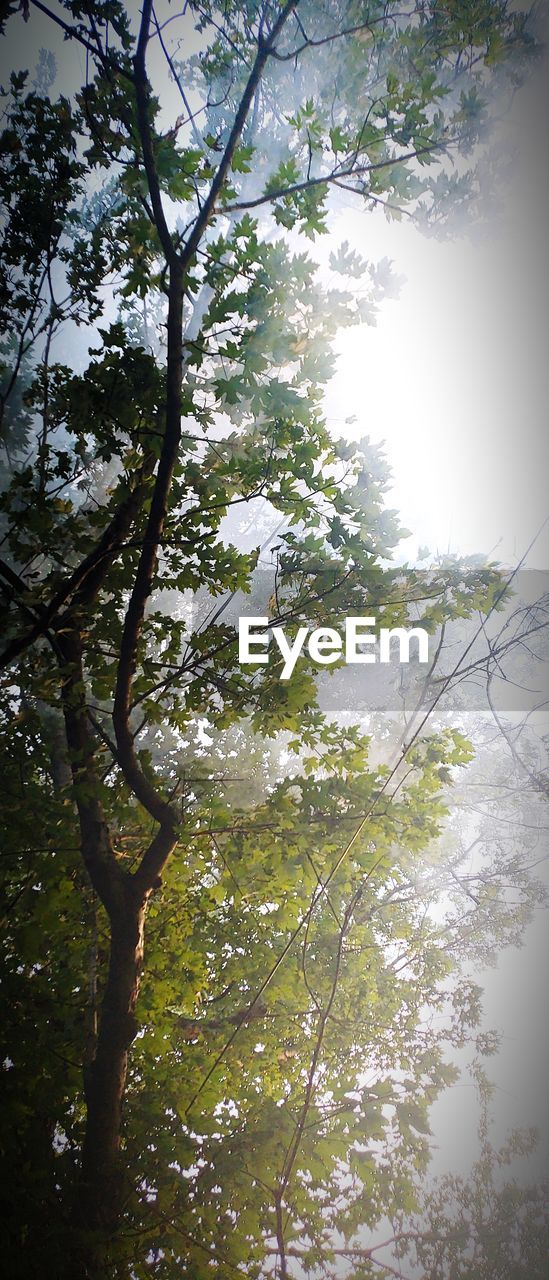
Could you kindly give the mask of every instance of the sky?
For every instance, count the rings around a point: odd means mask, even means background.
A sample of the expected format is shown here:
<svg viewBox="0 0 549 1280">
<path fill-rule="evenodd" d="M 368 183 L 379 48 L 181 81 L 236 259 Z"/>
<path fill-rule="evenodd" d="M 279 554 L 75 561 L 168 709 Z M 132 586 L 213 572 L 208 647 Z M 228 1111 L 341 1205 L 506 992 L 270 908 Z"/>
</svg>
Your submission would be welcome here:
<svg viewBox="0 0 549 1280">
<path fill-rule="evenodd" d="M 427 238 L 409 221 L 387 223 L 381 210 L 366 217 L 350 200 L 338 219 L 341 236 L 371 260 L 388 255 L 405 281 L 398 301 L 383 303 L 376 326 L 344 331 L 340 337 L 338 370 L 326 397 L 328 417 L 344 433 L 367 434 L 383 442 L 393 474 L 393 488 L 388 498 L 413 536 L 406 545 L 406 554 L 413 557 L 418 545 L 464 554 L 489 553 L 510 565 L 520 558 L 548 514 L 549 445 L 547 435 L 549 384 L 547 298 L 549 294 L 549 255 L 547 251 L 547 211 L 549 200 L 549 151 L 547 147 L 547 64 L 544 60 L 531 84 L 518 94 L 500 130 L 517 149 L 498 200 L 497 218 L 490 218 L 473 240 L 464 234 L 448 242 Z M 547 528 L 527 561 L 536 568 L 548 567 L 549 535 Z M 357 423 L 350 429 L 343 419 L 356 414 Z"/>
<path fill-rule="evenodd" d="M 426 237 L 409 221 L 388 223 L 380 210 L 365 216 L 350 199 L 339 218 L 338 234 L 372 261 L 387 255 L 404 281 L 399 298 L 381 305 L 376 328 L 345 329 L 338 340 L 339 366 L 326 395 L 326 411 L 334 428 L 355 439 L 366 433 L 383 444 L 393 477 L 388 499 L 412 535 L 400 550 L 413 561 L 419 547 L 465 555 L 484 553 L 512 568 L 536 539 L 524 563 L 543 570 L 549 565 L 548 487 L 549 325 L 547 302 L 549 294 L 548 210 L 549 206 L 549 65 L 545 56 L 530 84 L 517 95 L 500 129 L 513 151 L 512 162 L 502 181 L 496 213 L 472 237 L 466 234 L 444 241 Z M 493 1136 L 501 1141 L 512 1126 L 538 1128 L 540 1147 L 520 1171 L 526 1180 L 547 1176 L 549 1165 L 549 1109 L 547 1091 L 549 1056 L 549 1018 L 546 995 L 549 954 L 546 910 L 539 909 L 522 945 L 502 952 L 496 968 L 477 975 L 484 989 L 484 1025 L 501 1031 L 501 1049 L 487 1066 L 495 1084 Z M 466 1075 L 433 1106 L 434 1171 L 466 1174 L 478 1152 L 478 1111 L 472 1083 Z"/>
<path fill-rule="evenodd" d="M 410 222 L 387 223 L 381 211 L 365 217 L 351 203 L 340 216 L 341 234 L 369 259 L 390 256 L 397 274 L 406 277 L 399 300 L 382 305 L 376 327 L 347 330 L 340 336 L 338 369 L 327 394 L 327 417 L 343 431 L 383 441 L 394 479 L 388 499 L 412 534 L 404 549 L 412 560 L 419 546 L 466 555 L 482 552 L 512 567 L 539 534 L 525 562 L 543 570 L 549 564 L 549 526 L 542 527 L 548 515 L 549 440 L 547 426 L 549 399 L 549 255 L 548 250 L 549 150 L 547 146 L 549 67 L 545 56 L 529 86 L 518 94 L 500 130 L 515 152 L 500 193 L 497 212 L 475 236 L 442 241 L 424 237 Z M 478 975 L 484 989 L 485 1025 L 500 1029 L 502 1050 L 488 1065 L 496 1086 L 494 1098 L 494 1132 L 502 1141 L 509 1127 L 535 1125 L 540 1132 L 540 1149 L 522 1173 L 525 1177 L 547 1176 L 549 1165 L 549 1108 L 548 1104 L 549 1028 L 546 994 L 549 959 L 546 910 L 538 910 L 521 949 L 509 948 L 501 956 L 496 969 Z M 467 1172 L 478 1150 L 476 1101 L 471 1083 L 465 1078 L 434 1107 L 432 1120 L 437 1148 L 434 1165 L 438 1171 Z M 343 421 L 354 414 L 358 419 L 351 428 Z"/>
</svg>

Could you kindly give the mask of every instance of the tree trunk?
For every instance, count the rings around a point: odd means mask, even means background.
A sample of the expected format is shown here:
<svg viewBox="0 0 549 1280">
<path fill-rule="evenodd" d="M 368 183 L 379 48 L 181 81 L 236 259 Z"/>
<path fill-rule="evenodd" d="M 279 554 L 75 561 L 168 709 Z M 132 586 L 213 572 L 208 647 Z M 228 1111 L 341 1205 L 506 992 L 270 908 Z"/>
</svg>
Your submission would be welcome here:
<svg viewBox="0 0 549 1280">
<path fill-rule="evenodd" d="M 127 1074 L 129 1050 L 137 1031 L 135 1013 L 143 962 L 144 926 L 147 898 L 137 898 L 132 886 L 128 885 L 125 902 L 111 917 L 111 940 L 108 976 L 103 1001 L 95 1056 L 85 1069 L 86 1127 L 82 1154 L 81 1175 L 75 1214 L 79 1274 L 93 1280 L 103 1280 L 105 1253 L 119 1223 L 124 1192 L 124 1168 L 120 1157 L 122 1106 Z"/>
</svg>

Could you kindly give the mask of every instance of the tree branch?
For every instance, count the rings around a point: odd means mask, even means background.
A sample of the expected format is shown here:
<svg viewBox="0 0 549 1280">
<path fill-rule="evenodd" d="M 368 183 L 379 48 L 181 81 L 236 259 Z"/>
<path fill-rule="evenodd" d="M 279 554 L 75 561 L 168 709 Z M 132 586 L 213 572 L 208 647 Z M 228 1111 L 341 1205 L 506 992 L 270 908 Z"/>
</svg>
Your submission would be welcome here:
<svg viewBox="0 0 549 1280">
<path fill-rule="evenodd" d="M 259 80 L 273 44 L 299 0 L 288 0 L 266 42 L 260 41 L 253 68 L 246 85 L 225 150 L 207 196 L 182 255 L 177 252 L 166 224 L 158 185 L 149 120 L 149 88 L 145 64 L 153 0 L 144 0 L 136 57 L 134 61 L 140 134 L 154 217 L 170 273 L 169 287 L 166 418 L 164 438 L 142 550 L 125 618 L 118 666 L 113 716 L 119 761 L 126 781 L 139 801 L 161 826 L 135 875 L 139 882 L 149 887 L 158 876 L 176 841 L 178 814 L 143 773 L 136 754 L 129 721 L 132 702 L 132 691 L 147 601 L 152 592 L 158 553 L 166 518 L 171 487 L 181 436 L 181 407 L 183 340 L 182 334 L 184 278 L 215 208 L 217 198 L 231 165 Z"/>
<path fill-rule="evenodd" d="M 74 626 L 69 632 L 68 628 L 59 639 L 64 667 L 62 674 L 62 699 L 76 805 L 80 824 L 82 857 L 92 885 L 111 917 L 119 908 L 121 899 L 129 880 L 115 856 L 102 806 L 97 794 L 97 779 L 93 763 L 94 743 L 89 728 L 86 703 L 81 638 Z"/>
<path fill-rule="evenodd" d="M 137 666 L 137 654 L 144 621 L 146 603 L 152 591 L 158 551 L 167 513 L 169 496 L 181 435 L 182 337 L 183 276 L 178 260 L 173 259 L 170 268 L 169 301 L 167 329 L 168 344 L 167 363 L 166 426 L 146 529 L 133 587 L 125 616 L 118 667 L 113 712 L 113 720 L 120 764 L 127 782 L 137 798 L 154 818 L 173 833 L 177 825 L 177 816 L 142 772 L 135 751 L 129 723 L 133 682 Z"/>
<path fill-rule="evenodd" d="M 259 38 L 257 53 L 240 102 L 226 146 L 206 199 L 187 242 L 182 259 L 183 266 L 186 271 L 191 263 L 210 219 L 216 210 L 216 202 L 230 169 L 233 157 L 244 128 L 254 96 L 266 63 L 274 48 L 276 40 L 281 33 L 288 18 L 300 0 L 288 0 L 266 40 Z"/>
<path fill-rule="evenodd" d="M 448 144 L 446 140 L 439 144 L 434 143 L 428 146 L 389 159 L 358 167 L 353 166 L 335 170 L 328 174 L 314 178 L 306 179 L 294 184 L 266 193 L 252 200 L 237 202 L 223 207 L 223 212 L 227 214 L 234 211 L 243 211 L 260 206 L 266 203 L 282 199 L 301 191 L 324 185 L 339 184 L 344 177 L 359 177 L 371 172 L 400 165 L 421 156 L 445 149 Z M 364 198 L 369 198 L 366 190 Z M 363 194 L 356 190 L 355 194 Z"/>
<path fill-rule="evenodd" d="M 152 8 L 152 0 L 144 0 L 136 53 L 133 61 L 138 123 L 145 167 L 155 224 L 167 262 L 170 267 L 177 266 L 178 256 L 176 248 L 166 222 L 161 196 L 156 166 L 150 120 L 150 86 L 146 71 L 146 54 L 149 37 Z"/>
<path fill-rule="evenodd" d="M 39 616 L 29 631 L 13 639 L 0 655 L 0 669 L 10 664 L 53 625 L 60 610 L 73 596 L 72 607 L 79 607 L 90 602 L 96 595 L 104 580 L 113 557 L 123 545 L 133 522 L 140 509 L 144 494 L 145 483 L 152 471 L 152 455 L 144 461 L 137 483 L 120 504 L 96 546 L 54 594 L 48 605 L 34 610 Z M 18 603 L 28 611 L 21 597 L 26 588 L 24 582 L 1 561 L 0 572 L 18 592 L 19 598 Z"/>
<path fill-rule="evenodd" d="M 113 70 L 113 59 L 90 41 L 76 28 L 67 23 L 40 0 L 30 0 L 31 4 L 45 15 L 63 31 L 66 39 L 73 39 L 106 66 Z M 130 72 L 118 61 L 115 68 L 122 76 L 131 81 L 132 77 Z"/>
<path fill-rule="evenodd" d="M 280 54 L 274 49 L 272 55 L 277 60 L 283 62 L 295 60 L 304 50 L 321 47 L 341 39 L 367 31 L 374 37 L 372 27 L 381 23 L 394 22 L 398 19 L 404 18 L 409 19 L 420 11 L 416 8 L 410 10 L 389 14 L 385 12 L 378 18 L 370 18 L 368 22 L 363 22 L 317 39 L 308 37 L 300 22 L 299 25 L 304 39 L 301 45 L 285 54 Z"/>
</svg>

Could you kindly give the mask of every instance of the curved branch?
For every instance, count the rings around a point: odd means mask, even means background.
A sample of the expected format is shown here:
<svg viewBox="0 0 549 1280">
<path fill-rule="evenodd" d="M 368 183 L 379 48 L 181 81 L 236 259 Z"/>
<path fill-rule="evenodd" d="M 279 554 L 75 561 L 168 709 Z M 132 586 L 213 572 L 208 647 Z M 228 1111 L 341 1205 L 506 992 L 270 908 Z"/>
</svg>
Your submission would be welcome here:
<svg viewBox="0 0 549 1280">
<path fill-rule="evenodd" d="M 33 610 L 40 615 L 28 631 L 12 640 L 0 655 L 0 669 L 10 664 L 54 625 L 60 610 L 72 597 L 72 605 L 79 607 L 90 602 L 96 595 L 104 580 L 113 557 L 123 545 L 144 498 L 145 486 L 152 469 L 152 454 L 143 464 L 137 482 L 120 504 L 96 546 L 54 594 L 48 605 Z M 0 572 L 18 592 L 20 606 L 29 611 L 22 597 L 26 589 L 24 582 L 2 562 L 0 566 Z"/>
<path fill-rule="evenodd" d="M 137 666 L 137 655 L 144 622 L 146 604 L 152 591 L 159 547 L 167 513 L 169 496 L 181 437 L 182 340 L 183 275 L 179 262 L 171 262 L 169 291 L 166 414 L 165 433 L 140 558 L 123 626 L 113 711 L 113 720 L 120 764 L 127 782 L 139 801 L 158 822 L 173 834 L 177 824 L 176 814 L 143 773 L 137 758 L 129 722 L 133 682 Z"/>
<path fill-rule="evenodd" d="M 182 255 L 177 252 L 166 224 L 157 177 L 149 118 L 149 87 L 145 64 L 153 0 L 144 0 L 137 50 L 134 62 L 139 126 L 154 218 L 169 269 L 169 284 L 166 416 L 164 437 L 142 550 L 124 622 L 114 699 L 113 718 L 119 762 L 127 782 L 136 797 L 161 827 L 135 874 L 144 887 L 152 887 L 177 841 L 178 814 L 143 772 L 136 754 L 130 723 L 132 693 L 147 602 L 152 592 L 159 548 L 166 519 L 171 488 L 181 437 L 181 404 L 183 361 L 183 298 L 186 273 L 215 208 L 217 198 L 229 170 L 265 64 L 277 38 L 299 0 L 288 0 L 265 42 L 260 38 L 254 64 L 246 85 L 223 156 Z"/>
<path fill-rule="evenodd" d="M 124 890 L 129 880 L 114 854 L 107 824 L 97 792 L 97 779 L 94 767 L 94 743 L 90 733 L 86 703 L 81 636 L 74 627 L 63 632 L 58 641 L 63 661 L 61 695 L 74 789 L 74 796 L 80 824 L 82 857 L 92 885 L 111 917 L 119 909 Z"/>
<path fill-rule="evenodd" d="M 374 171 L 393 167 L 425 155 L 443 151 L 449 145 L 445 139 L 442 143 L 436 143 L 408 152 L 401 156 L 394 156 L 386 160 L 360 166 L 353 165 L 333 170 L 328 174 L 313 178 L 306 178 L 301 181 L 262 195 L 251 200 L 239 202 L 224 206 L 223 212 L 243 211 L 263 205 L 315 187 L 341 184 L 340 180 L 347 177 L 359 177 Z M 369 193 L 356 190 L 354 194 L 362 194 L 369 199 Z M 353 190 L 347 186 L 346 190 Z"/>
</svg>

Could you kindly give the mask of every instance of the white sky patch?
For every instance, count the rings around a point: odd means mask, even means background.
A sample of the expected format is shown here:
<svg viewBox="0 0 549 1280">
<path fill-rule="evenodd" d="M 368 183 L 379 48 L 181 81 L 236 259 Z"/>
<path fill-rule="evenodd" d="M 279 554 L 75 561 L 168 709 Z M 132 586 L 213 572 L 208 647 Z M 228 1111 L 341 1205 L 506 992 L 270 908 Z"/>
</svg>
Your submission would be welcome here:
<svg viewBox="0 0 549 1280">
<path fill-rule="evenodd" d="M 342 331 L 338 341 L 338 371 L 327 389 L 326 410 L 335 432 L 357 439 L 365 433 L 384 444 L 395 482 L 388 499 L 412 534 L 404 551 L 412 559 L 420 546 L 465 554 L 490 553 L 508 563 L 520 557 L 547 515 L 549 364 L 547 360 L 549 273 L 547 230 L 549 171 L 546 142 L 546 66 L 542 66 L 532 84 L 517 95 L 512 110 L 501 125 L 504 138 L 518 147 L 496 217 L 477 232 L 475 242 L 465 236 L 444 242 L 423 236 L 409 220 L 388 223 L 380 209 L 368 214 L 349 196 L 336 223 L 336 240 L 345 239 L 371 261 L 390 256 L 397 274 L 407 278 L 398 301 L 382 303 L 376 328 L 364 327 Z M 528 561 L 532 567 L 547 567 L 549 553 L 548 529 Z M 349 426 L 344 419 L 355 415 L 356 422 Z"/>
</svg>

